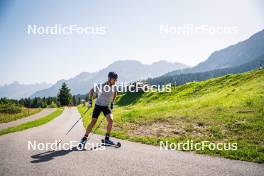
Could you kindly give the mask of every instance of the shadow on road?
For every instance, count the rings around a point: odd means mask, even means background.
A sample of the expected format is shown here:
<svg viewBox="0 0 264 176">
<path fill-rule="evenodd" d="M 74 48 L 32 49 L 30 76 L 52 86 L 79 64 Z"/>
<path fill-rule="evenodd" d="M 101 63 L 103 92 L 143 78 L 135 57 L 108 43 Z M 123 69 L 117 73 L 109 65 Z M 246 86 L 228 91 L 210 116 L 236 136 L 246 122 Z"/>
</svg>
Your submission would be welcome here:
<svg viewBox="0 0 264 176">
<path fill-rule="evenodd" d="M 30 162 L 32 163 L 35 163 L 46 162 L 51 160 L 57 157 L 63 156 L 75 151 L 82 152 L 87 151 L 91 151 L 99 148 L 100 146 L 96 147 L 94 147 L 87 150 L 86 149 L 80 150 L 76 148 L 78 147 L 75 147 L 70 150 L 62 150 L 48 151 L 43 153 L 35 154 L 37 155 L 33 155 L 30 157 L 34 159 Z"/>
</svg>

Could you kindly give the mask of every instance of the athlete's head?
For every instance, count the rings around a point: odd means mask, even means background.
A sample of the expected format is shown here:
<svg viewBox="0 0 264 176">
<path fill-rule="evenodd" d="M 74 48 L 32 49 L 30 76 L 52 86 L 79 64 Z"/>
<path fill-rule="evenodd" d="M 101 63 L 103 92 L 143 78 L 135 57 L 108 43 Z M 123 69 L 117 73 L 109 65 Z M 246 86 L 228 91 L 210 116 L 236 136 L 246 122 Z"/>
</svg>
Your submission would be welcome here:
<svg viewBox="0 0 264 176">
<path fill-rule="evenodd" d="M 108 82 L 112 85 L 114 85 L 116 82 L 118 78 L 118 77 L 117 73 L 113 72 L 109 72 L 108 75 Z"/>
</svg>

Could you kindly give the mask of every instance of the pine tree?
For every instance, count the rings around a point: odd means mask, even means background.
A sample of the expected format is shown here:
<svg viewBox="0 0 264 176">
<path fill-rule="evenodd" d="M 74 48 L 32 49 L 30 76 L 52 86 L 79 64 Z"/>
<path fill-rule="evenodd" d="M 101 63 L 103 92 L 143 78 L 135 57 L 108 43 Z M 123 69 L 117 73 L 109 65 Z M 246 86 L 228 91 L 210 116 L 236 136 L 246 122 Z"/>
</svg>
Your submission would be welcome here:
<svg viewBox="0 0 264 176">
<path fill-rule="evenodd" d="M 81 102 L 81 97 L 78 97 L 78 101 L 77 104 L 79 105 Z"/>
<path fill-rule="evenodd" d="M 73 105 L 76 106 L 77 105 L 76 101 L 76 97 L 74 95 L 72 98 Z"/>
<path fill-rule="evenodd" d="M 62 85 L 61 89 L 59 91 L 57 98 L 60 106 L 67 106 L 71 104 L 72 100 L 72 96 L 70 92 L 70 90 L 67 86 L 65 82 Z"/>
</svg>

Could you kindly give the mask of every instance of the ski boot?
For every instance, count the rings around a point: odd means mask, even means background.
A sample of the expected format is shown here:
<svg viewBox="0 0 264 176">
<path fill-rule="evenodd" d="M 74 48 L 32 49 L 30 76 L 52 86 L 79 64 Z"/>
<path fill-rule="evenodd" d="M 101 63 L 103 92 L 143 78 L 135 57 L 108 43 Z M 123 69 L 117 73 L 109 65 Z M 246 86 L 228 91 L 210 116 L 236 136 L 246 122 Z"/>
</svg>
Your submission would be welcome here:
<svg viewBox="0 0 264 176">
<path fill-rule="evenodd" d="M 84 147 L 87 141 L 87 137 L 83 137 L 78 145 L 78 149 L 82 150 Z"/>
</svg>

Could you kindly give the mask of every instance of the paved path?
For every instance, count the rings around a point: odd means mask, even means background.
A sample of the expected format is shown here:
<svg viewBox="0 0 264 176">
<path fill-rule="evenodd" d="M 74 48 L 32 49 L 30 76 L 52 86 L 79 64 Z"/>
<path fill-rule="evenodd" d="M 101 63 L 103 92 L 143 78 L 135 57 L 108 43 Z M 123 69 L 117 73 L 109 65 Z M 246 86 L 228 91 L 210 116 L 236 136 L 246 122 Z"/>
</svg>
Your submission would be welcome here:
<svg viewBox="0 0 264 176">
<path fill-rule="evenodd" d="M 246 162 L 218 158 L 186 152 L 174 151 L 160 151 L 158 147 L 125 141 L 121 141 L 122 147 L 118 149 L 112 147 L 108 147 L 104 150 L 89 150 L 85 151 L 67 150 L 62 150 L 51 152 L 28 150 L 28 141 L 45 142 L 53 142 L 57 139 L 60 139 L 76 120 L 80 117 L 76 108 L 66 108 L 61 116 L 46 124 L 38 127 L 29 129 L 24 131 L 0 136 L 0 175 L 3 176 L 26 176 L 30 175 L 47 176 L 52 175 L 67 176 L 78 175 L 76 176 L 88 175 L 99 176 L 103 175 L 108 176 L 121 176 L 140 175 L 144 176 L 153 175 L 170 175 L 193 176 L 201 175 L 216 176 L 220 175 L 233 176 L 240 175 L 251 176 L 255 175 L 264 176 L 264 165 Z M 74 141 L 78 141 L 83 134 L 84 130 L 82 123 L 78 123 L 69 135 L 63 138 L 64 142 Z M 99 142 L 102 136 L 93 135 L 91 141 L 94 142 Z"/>
<path fill-rule="evenodd" d="M 13 121 L 6 123 L 1 123 L 0 126 L 0 130 L 10 127 L 16 126 L 24 123 L 38 119 L 43 117 L 55 111 L 57 109 L 55 108 L 47 108 L 45 109 L 44 109 L 40 112 L 37 113 L 24 118 L 23 118 Z"/>
</svg>

